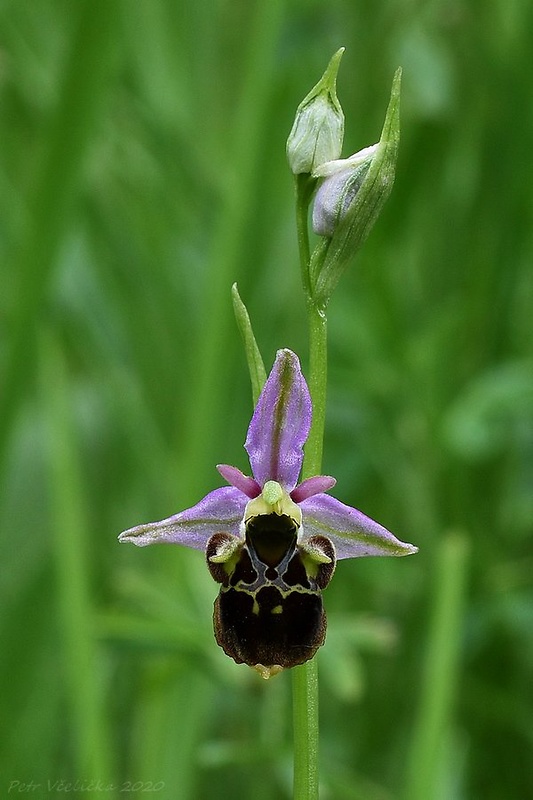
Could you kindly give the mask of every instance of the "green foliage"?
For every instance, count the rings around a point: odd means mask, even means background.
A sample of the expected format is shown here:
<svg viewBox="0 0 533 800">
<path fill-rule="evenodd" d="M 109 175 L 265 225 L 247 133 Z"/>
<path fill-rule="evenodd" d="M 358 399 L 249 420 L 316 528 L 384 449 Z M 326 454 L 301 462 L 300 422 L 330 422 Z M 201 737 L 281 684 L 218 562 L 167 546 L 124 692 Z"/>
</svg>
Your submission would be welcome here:
<svg viewBox="0 0 533 800">
<path fill-rule="evenodd" d="M 120 530 L 182 509 L 212 486 L 219 461 L 247 468 L 242 442 L 252 407 L 246 361 L 232 311 L 231 286 L 237 281 L 268 369 L 277 347 L 291 347 L 307 361 L 305 319 L 293 218 L 293 178 L 286 165 L 285 144 L 298 103 L 336 49 L 346 46 L 337 91 L 346 114 L 345 156 L 376 140 L 395 68 L 403 66 L 400 148 L 394 190 L 364 247 L 353 260 L 330 304 L 330 358 L 324 470 L 338 476 L 338 495 L 421 548 L 414 559 L 341 562 L 325 598 L 331 634 L 321 656 L 321 797 L 375 800 L 527 797 L 532 783 L 533 560 L 532 257 L 529 72 L 533 7 L 506 0 L 421 4 L 383 0 L 249 3 L 94 0 L 67 2 L 5 0 L 0 5 L 0 230 L 1 280 L 0 411 L 1 649 L 0 772 L 4 795 L 13 782 L 40 784 L 43 797 L 55 781 L 96 781 L 122 788 L 149 781 L 163 798 L 289 798 L 291 754 L 289 675 L 266 682 L 226 659 L 213 642 L 210 617 L 216 591 L 199 553 L 163 546 L 140 551 L 116 543 Z"/>
</svg>

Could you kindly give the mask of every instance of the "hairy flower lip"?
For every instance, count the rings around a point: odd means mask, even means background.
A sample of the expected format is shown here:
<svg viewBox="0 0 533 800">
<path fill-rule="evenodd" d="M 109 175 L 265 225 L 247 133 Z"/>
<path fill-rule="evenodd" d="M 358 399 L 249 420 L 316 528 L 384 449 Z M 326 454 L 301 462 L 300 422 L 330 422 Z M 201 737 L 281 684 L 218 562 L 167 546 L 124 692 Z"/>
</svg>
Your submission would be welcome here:
<svg viewBox="0 0 533 800">
<path fill-rule="evenodd" d="M 302 516 L 298 539 L 302 546 L 313 537 L 326 537 L 334 546 L 337 559 L 383 555 L 402 556 L 417 552 L 416 546 L 398 540 L 391 532 L 356 509 L 342 503 L 327 493 L 336 483 L 332 476 L 314 476 L 297 484 L 303 460 L 303 448 L 311 426 L 311 398 L 297 357 L 291 350 L 280 350 L 260 396 L 251 420 L 245 446 L 249 455 L 253 477 L 248 477 L 237 468 L 229 465 L 218 465 L 218 471 L 230 485 L 213 490 L 194 506 L 163 520 L 134 527 L 120 534 L 119 539 L 143 546 L 158 543 L 173 543 L 205 550 L 212 535 L 224 531 L 243 540 L 245 508 L 259 496 L 267 482 L 277 482 L 301 511 Z"/>
</svg>

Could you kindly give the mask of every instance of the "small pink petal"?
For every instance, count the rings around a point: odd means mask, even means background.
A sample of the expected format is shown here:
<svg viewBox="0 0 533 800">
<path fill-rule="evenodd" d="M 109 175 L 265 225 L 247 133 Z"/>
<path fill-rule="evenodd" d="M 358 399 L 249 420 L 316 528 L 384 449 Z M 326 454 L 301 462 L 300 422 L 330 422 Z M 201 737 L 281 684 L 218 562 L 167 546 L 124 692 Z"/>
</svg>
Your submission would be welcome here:
<svg viewBox="0 0 533 800">
<path fill-rule="evenodd" d="M 216 467 L 221 476 L 231 485 L 238 489 L 251 499 L 257 497 L 261 492 L 261 487 L 253 478 L 246 476 L 237 468 L 229 465 L 221 464 Z"/>
<path fill-rule="evenodd" d="M 330 476 L 315 476 L 305 480 L 293 489 L 290 494 L 291 498 L 294 502 L 299 503 L 311 496 L 325 492 L 334 487 L 336 483 L 336 479 Z"/>
</svg>

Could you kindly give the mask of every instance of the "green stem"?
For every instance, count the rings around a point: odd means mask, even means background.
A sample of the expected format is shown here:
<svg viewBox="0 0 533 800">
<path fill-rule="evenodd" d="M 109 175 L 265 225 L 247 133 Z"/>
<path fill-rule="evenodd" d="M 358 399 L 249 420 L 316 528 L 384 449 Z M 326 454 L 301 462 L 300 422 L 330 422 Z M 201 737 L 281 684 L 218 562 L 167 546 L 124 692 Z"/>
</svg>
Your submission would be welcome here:
<svg viewBox="0 0 533 800">
<path fill-rule="evenodd" d="M 310 251 L 308 231 L 308 210 L 314 186 L 316 182 L 307 175 L 295 175 L 296 187 L 296 214 L 297 236 L 299 251 L 302 284 L 307 301 L 309 302 L 312 296 L 312 292 L 309 269 L 310 265 Z"/>
<path fill-rule="evenodd" d="M 311 429 L 306 446 L 303 467 L 303 479 L 307 478 L 321 473 L 326 404 L 327 374 L 327 320 L 325 308 L 310 301 L 308 305 L 309 340 L 309 387 L 312 401 L 313 413 Z"/>
<path fill-rule="evenodd" d="M 296 667 L 292 670 L 293 703 L 294 759 L 293 796 L 294 800 L 318 800 L 318 750 L 319 736 L 318 713 L 318 671 L 316 658 L 300 666 Z"/>
<path fill-rule="evenodd" d="M 322 457 L 325 416 L 327 369 L 327 321 L 325 309 L 313 302 L 309 271 L 310 255 L 307 225 L 308 208 L 312 192 L 309 179 L 297 176 L 297 224 L 303 287 L 307 301 L 309 324 L 309 385 L 313 407 L 313 416 L 311 430 L 306 446 L 302 477 L 305 478 L 320 474 Z M 318 800 L 319 773 L 318 769 L 319 722 L 318 668 L 316 658 L 292 670 L 293 700 L 294 769 L 293 800 Z"/>
</svg>

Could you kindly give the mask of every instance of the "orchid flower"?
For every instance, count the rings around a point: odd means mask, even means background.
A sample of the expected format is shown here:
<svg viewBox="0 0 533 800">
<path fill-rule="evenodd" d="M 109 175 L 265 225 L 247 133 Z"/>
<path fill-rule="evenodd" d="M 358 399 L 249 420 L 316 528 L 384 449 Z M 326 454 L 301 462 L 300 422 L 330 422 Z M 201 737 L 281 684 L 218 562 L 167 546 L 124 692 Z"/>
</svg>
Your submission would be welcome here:
<svg viewBox="0 0 533 800">
<path fill-rule="evenodd" d="M 237 662 L 255 667 L 265 679 L 281 670 L 308 661 L 325 640 L 326 622 L 321 593 L 332 577 L 337 559 L 385 555 L 400 556 L 416 553 L 417 548 L 399 540 L 385 528 L 356 509 L 344 504 L 327 493 L 337 483 L 333 477 L 321 475 L 298 482 L 303 460 L 303 448 L 310 430 L 312 413 L 311 398 L 296 355 L 286 349 L 280 350 L 259 398 L 249 427 L 245 445 L 249 458 L 253 477 L 247 476 L 234 466 L 218 465 L 217 470 L 230 485 L 213 490 L 194 506 L 163 520 L 134 527 L 120 534 L 119 540 L 142 546 L 158 543 L 174 543 L 205 551 L 209 572 L 222 587 L 215 602 L 214 623 L 216 642 Z"/>
</svg>

